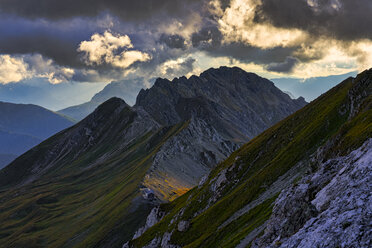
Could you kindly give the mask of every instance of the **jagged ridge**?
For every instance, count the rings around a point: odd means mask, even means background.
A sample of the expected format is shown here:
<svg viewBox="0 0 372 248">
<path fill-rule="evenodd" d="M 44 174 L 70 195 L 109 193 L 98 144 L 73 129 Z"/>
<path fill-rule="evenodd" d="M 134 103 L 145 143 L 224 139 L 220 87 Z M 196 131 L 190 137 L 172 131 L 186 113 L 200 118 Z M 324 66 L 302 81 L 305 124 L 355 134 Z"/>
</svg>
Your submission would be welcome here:
<svg viewBox="0 0 372 248">
<path fill-rule="evenodd" d="M 317 210 L 309 203 L 321 189 L 307 184 L 310 190 L 300 191 L 304 184 L 298 181 L 307 173 L 317 173 L 323 162 L 336 157 L 347 155 L 372 137 L 372 69 L 358 75 L 355 79 L 349 78 L 296 113 L 266 131 L 242 147 L 212 171 L 210 175 L 201 181 L 200 185 L 170 204 L 160 206 L 159 212 L 164 212 L 159 216 L 164 216 L 159 223 L 151 227 L 139 237 L 124 245 L 124 247 L 239 247 L 250 246 L 253 240 L 265 233 L 258 245 L 264 247 L 268 245 L 279 246 L 283 239 L 291 236 L 301 228 L 309 218 L 317 214 Z M 282 190 L 298 183 L 298 189 L 301 197 L 287 201 L 276 200 Z M 266 222 L 272 215 L 274 201 L 278 210 L 281 202 L 286 202 L 284 213 L 288 214 L 291 221 L 286 223 L 284 218 L 270 222 Z M 282 223 L 285 227 L 278 233 L 276 223 Z M 363 248 L 369 245 L 363 241 L 359 241 Z M 291 200 L 300 205 L 293 208 Z M 368 235 L 368 231 L 359 234 Z M 355 226 L 353 222 L 349 226 Z"/>
</svg>

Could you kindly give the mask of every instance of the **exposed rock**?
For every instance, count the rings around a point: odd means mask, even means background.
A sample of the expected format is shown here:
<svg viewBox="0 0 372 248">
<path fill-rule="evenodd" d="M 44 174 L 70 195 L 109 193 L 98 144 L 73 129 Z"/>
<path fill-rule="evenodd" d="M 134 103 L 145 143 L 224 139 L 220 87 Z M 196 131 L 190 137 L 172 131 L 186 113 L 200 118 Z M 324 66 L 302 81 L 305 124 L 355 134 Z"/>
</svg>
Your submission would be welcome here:
<svg viewBox="0 0 372 248">
<path fill-rule="evenodd" d="M 182 220 L 184 221 L 181 221 L 178 223 L 177 230 L 181 232 L 182 232 L 186 231 L 189 227 L 190 226 L 190 222 L 188 221 Z"/>
<path fill-rule="evenodd" d="M 145 186 L 154 190 L 157 197 L 162 200 L 171 200 L 198 184 L 202 176 L 209 173 L 211 169 L 235 150 L 241 145 L 275 123 L 307 104 L 302 100 L 293 100 L 286 94 L 282 92 L 271 82 L 252 73 L 248 73 L 238 68 L 221 67 L 217 69 L 211 69 L 204 72 L 199 77 L 193 76 L 188 79 L 184 77 L 177 78 L 172 81 L 164 79 L 158 79 L 152 88 L 140 92 L 137 98 L 135 108 L 141 107 L 160 124 L 168 126 L 184 122 L 186 126 L 183 130 L 166 142 L 154 158 L 154 162 L 144 181 Z"/>
<path fill-rule="evenodd" d="M 212 192 L 216 192 L 222 185 L 224 183 L 227 181 L 226 175 L 227 169 L 225 169 L 221 171 L 216 178 L 212 179 L 212 183 L 213 182 L 211 186 L 210 185 L 210 189 Z"/>
<path fill-rule="evenodd" d="M 164 217 L 165 213 L 166 212 L 161 211 L 159 206 L 157 206 L 152 209 L 150 213 L 147 217 L 145 225 L 137 230 L 133 237 L 133 239 L 135 239 L 142 235 L 146 230 L 153 226 L 157 223 Z"/>
<path fill-rule="evenodd" d="M 272 216 L 268 222 L 265 234 L 254 243 L 252 247 L 275 247 L 279 245 L 285 247 L 371 247 L 372 227 L 372 166 L 372 139 L 368 139 L 363 146 L 346 156 L 329 160 L 321 164 L 319 170 L 301 180 L 300 184 L 294 185 L 281 193 L 275 203 Z"/>
</svg>

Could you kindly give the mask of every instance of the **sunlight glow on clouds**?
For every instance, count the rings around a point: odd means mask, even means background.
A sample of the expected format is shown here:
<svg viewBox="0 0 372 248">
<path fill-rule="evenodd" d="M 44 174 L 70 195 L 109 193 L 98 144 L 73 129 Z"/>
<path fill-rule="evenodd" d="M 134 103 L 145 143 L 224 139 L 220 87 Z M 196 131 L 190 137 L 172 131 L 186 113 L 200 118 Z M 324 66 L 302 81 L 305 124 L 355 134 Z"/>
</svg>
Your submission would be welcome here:
<svg viewBox="0 0 372 248">
<path fill-rule="evenodd" d="M 12 57 L 9 55 L 0 55 L 0 83 L 4 84 L 12 82 L 16 82 L 21 80 L 27 77 L 29 77 L 29 73 L 27 68 L 27 64 L 25 63 L 24 62 L 22 58 L 18 58 Z"/>
<path fill-rule="evenodd" d="M 306 34 L 300 30 L 296 29 L 277 28 L 267 24 L 262 24 L 254 22 L 255 9 L 260 2 L 259 0 L 232 0 L 230 7 L 225 10 L 219 21 L 220 30 L 224 35 L 225 42 L 231 42 L 235 41 L 248 43 L 250 45 L 265 49 L 280 46 L 285 47 L 297 44 L 305 39 L 306 39 Z M 221 11 L 217 11 L 217 13 L 221 13 Z"/>
<path fill-rule="evenodd" d="M 87 65 L 95 65 L 108 64 L 117 67 L 123 68 L 127 68 L 131 65 L 136 62 L 142 62 L 150 60 L 150 55 L 146 53 L 136 50 L 127 50 L 133 48 L 133 45 L 128 35 L 117 35 L 113 34 L 109 31 L 105 31 L 103 35 L 97 33 L 92 35 L 90 41 L 82 41 L 79 46 L 78 51 L 84 53 L 84 60 Z"/>
<path fill-rule="evenodd" d="M 5 54 L 6 55 L 0 55 L 0 84 L 5 84 L 13 82 L 18 82 L 22 80 L 35 77 L 46 78 L 49 82 L 53 84 L 57 84 L 62 82 L 71 80 L 71 79 L 75 72 L 74 69 L 55 65 L 51 59 L 44 59 L 41 55 L 37 54 L 31 55 L 13 56 Z"/>
</svg>

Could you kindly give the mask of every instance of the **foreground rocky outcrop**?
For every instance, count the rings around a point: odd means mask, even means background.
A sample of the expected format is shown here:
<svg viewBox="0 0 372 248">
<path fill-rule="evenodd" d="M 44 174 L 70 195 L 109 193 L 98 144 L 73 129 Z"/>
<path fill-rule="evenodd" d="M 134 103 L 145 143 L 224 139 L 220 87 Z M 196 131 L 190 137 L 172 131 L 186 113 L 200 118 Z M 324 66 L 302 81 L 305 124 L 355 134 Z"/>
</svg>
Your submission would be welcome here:
<svg viewBox="0 0 372 248">
<path fill-rule="evenodd" d="M 317 165 L 317 171 L 306 176 L 297 183 L 282 191 L 275 203 L 271 217 L 265 224 L 266 228 L 264 235 L 253 243 L 252 247 L 345 247 L 370 247 L 372 243 L 371 239 L 372 235 L 371 223 L 372 217 L 372 139 L 369 139 L 359 148 L 344 156 L 331 159 Z"/>
</svg>

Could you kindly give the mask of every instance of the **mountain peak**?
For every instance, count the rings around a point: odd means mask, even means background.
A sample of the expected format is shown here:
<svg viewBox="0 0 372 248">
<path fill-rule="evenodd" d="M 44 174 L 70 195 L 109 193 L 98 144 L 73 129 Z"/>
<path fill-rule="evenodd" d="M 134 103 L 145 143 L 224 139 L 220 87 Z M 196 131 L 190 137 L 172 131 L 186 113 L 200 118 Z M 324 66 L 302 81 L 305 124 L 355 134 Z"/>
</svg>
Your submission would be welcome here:
<svg viewBox="0 0 372 248">
<path fill-rule="evenodd" d="M 300 100 L 298 101 L 290 99 L 287 95 L 274 86 L 272 82 L 253 73 L 249 73 L 237 67 L 220 67 L 219 69 L 211 68 L 200 74 L 200 77 L 194 75 L 189 78 L 184 77 L 176 78 L 171 81 L 166 79 L 158 78 L 152 88 L 144 90 L 141 90 L 137 97 L 136 106 L 142 106 L 157 122 L 167 125 L 172 125 L 178 123 L 181 119 L 175 108 L 181 98 L 205 97 L 207 101 L 213 105 L 219 105 L 222 113 L 228 109 L 236 111 L 236 115 L 237 121 L 246 118 L 253 118 L 253 116 L 262 115 L 255 123 L 255 125 L 264 125 L 266 129 L 269 125 L 262 123 L 269 122 L 275 122 L 281 119 L 279 115 L 284 116 L 305 105 L 307 103 Z M 247 131 L 245 135 L 252 137 L 259 133 L 260 128 L 251 127 L 251 131 Z M 242 117 L 238 114 L 245 109 L 252 113 L 248 116 Z M 288 108 L 292 109 L 284 115 L 278 114 Z"/>
<path fill-rule="evenodd" d="M 91 115 L 96 116 L 96 115 L 101 116 L 105 116 L 110 115 L 115 112 L 119 112 L 126 107 L 131 107 L 122 99 L 117 97 L 113 97 L 111 98 L 100 105 L 96 108 L 96 109 Z M 90 116 L 90 115 L 89 115 L 87 118 Z"/>
</svg>

